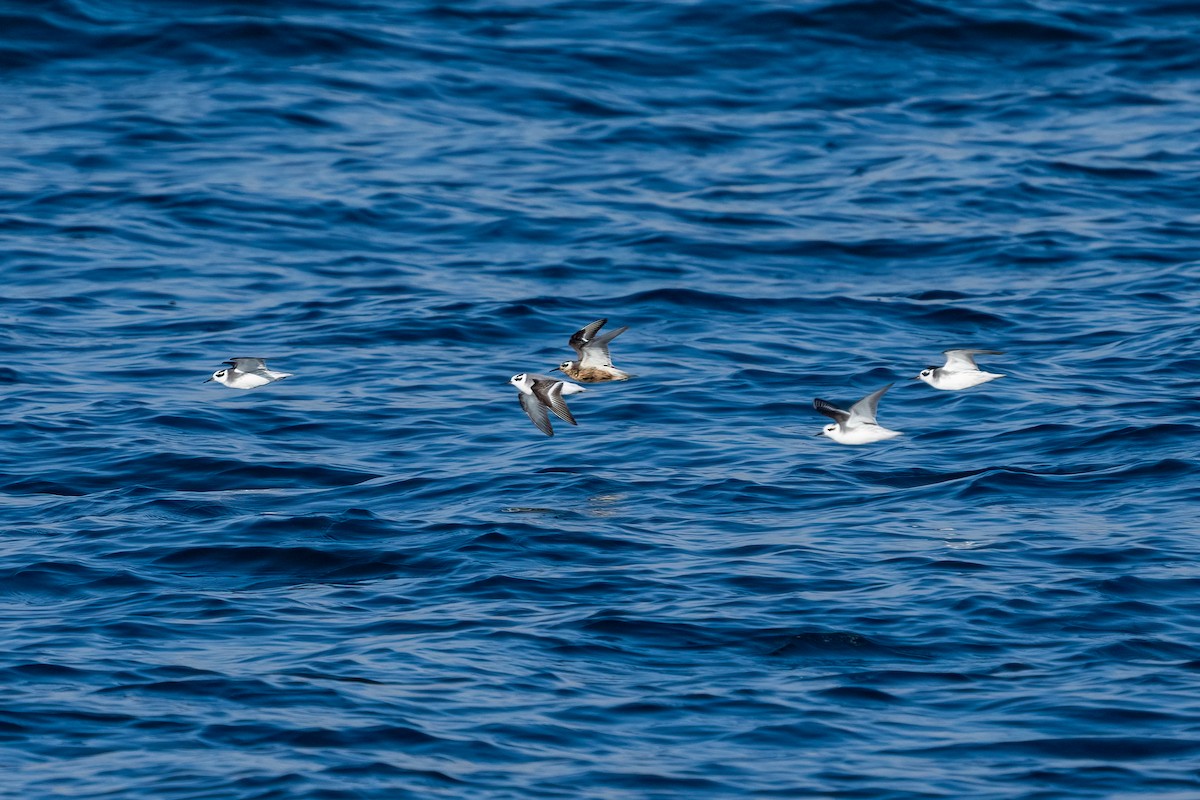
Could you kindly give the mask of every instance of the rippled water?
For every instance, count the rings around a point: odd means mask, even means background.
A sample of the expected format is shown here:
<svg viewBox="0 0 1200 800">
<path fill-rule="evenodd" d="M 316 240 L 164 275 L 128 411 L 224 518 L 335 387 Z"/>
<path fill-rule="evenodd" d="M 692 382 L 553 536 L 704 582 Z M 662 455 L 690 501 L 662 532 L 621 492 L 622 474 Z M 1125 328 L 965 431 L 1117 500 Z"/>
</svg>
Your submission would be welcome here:
<svg viewBox="0 0 1200 800">
<path fill-rule="evenodd" d="M 1191 798 L 1200 796 L 1200 525 L 1197 521 L 1200 297 L 1200 53 L 1195 8 L 1166 2 L 776 2 L 146 3 L 66 1 L 0 11 L 0 201 L 2 395 L 0 586 L 0 751 L 12 797 L 281 798 Z M 637 376 L 570 400 L 579 424 L 544 438 L 522 413 L 508 377 L 563 361 L 570 333 L 599 316 L 631 329 L 612 345 L 616 363 Z M 820 439 L 814 396 L 846 404 L 893 380 L 879 419 L 906 436 L 864 448 Z M 910 378 L 954 345 L 1006 350 L 982 363 L 1007 378 L 966 392 L 938 392 Z M 248 393 L 201 382 L 229 356 L 261 356 L 297 377 Z"/>
</svg>

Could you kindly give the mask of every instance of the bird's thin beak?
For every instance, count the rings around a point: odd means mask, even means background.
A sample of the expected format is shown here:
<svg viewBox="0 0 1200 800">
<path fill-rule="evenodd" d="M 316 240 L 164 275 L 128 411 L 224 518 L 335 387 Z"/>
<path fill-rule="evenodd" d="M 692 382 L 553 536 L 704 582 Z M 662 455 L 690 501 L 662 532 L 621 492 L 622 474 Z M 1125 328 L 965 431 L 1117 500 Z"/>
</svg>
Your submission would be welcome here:
<svg viewBox="0 0 1200 800">
<path fill-rule="evenodd" d="M 553 368 L 547 371 L 553 372 L 554 371 L 561 371 L 561 368 L 557 367 Z"/>
<path fill-rule="evenodd" d="M 204 383 L 211 382 L 215 379 L 211 377 L 207 379 L 206 380 L 202 382 Z"/>
<path fill-rule="evenodd" d="M 825 434 L 823 430 L 818 432 L 813 436 L 820 437 L 825 435 Z"/>
<path fill-rule="evenodd" d="M 920 376 L 918 375 L 919 376 L 915 376 L 910 380 L 921 380 Z"/>
</svg>

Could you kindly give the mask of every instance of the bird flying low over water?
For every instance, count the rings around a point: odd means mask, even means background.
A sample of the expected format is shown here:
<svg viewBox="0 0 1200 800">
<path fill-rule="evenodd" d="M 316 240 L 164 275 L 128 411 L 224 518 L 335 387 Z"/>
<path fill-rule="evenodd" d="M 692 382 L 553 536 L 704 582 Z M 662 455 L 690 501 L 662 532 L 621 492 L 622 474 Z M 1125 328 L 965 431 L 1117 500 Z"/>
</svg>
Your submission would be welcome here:
<svg viewBox="0 0 1200 800">
<path fill-rule="evenodd" d="M 834 423 L 827 425 L 816 436 L 825 436 L 839 443 L 851 445 L 865 444 L 888 439 L 902 435 L 900 432 L 887 429 L 878 424 L 876 420 L 877 407 L 880 399 L 894 384 L 888 385 L 870 394 L 853 404 L 847 412 L 822 399 L 814 399 L 813 405 L 818 412 L 833 419 Z"/>
<path fill-rule="evenodd" d="M 247 357 L 236 357 L 224 362 L 229 367 L 215 372 L 205 382 L 216 381 L 230 388 L 246 390 L 256 388 L 292 376 L 292 373 L 274 371 L 267 368 L 263 359 Z"/>
<path fill-rule="evenodd" d="M 569 343 L 577 355 L 577 359 L 562 362 L 559 366 L 549 371 L 561 371 L 569 377 L 580 382 L 588 383 L 629 379 L 629 374 L 613 366 L 609 350 L 610 342 L 628 329 L 627 325 L 602 335 L 596 335 L 607 322 L 607 318 L 602 318 L 584 327 L 571 336 Z"/>
<path fill-rule="evenodd" d="M 1003 355 L 1003 351 L 980 349 L 952 349 L 944 351 L 947 361 L 942 367 L 929 367 L 921 371 L 916 378 L 939 390 L 961 390 L 1006 376 L 980 370 L 975 361 L 976 355 Z"/>
<path fill-rule="evenodd" d="M 538 429 L 548 436 L 555 435 L 547 411 L 551 411 L 559 418 L 573 425 L 578 425 L 564 399 L 564 395 L 574 394 L 586 391 L 584 387 L 548 376 L 528 373 L 522 373 L 512 377 L 509 382 L 518 389 L 520 402 L 525 412 Z"/>
</svg>

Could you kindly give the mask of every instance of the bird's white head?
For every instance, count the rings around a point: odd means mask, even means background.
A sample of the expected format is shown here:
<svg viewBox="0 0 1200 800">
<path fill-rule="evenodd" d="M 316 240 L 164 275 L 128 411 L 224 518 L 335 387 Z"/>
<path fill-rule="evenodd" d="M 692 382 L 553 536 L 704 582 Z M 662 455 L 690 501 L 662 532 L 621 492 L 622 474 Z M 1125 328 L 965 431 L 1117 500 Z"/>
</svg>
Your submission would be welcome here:
<svg viewBox="0 0 1200 800">
<path fill-rule="evenodd" d="M 833 438 L 835 433 L 838 429 L 839 426 L 835 423 L 830 423 L 824 427 L 821 431 L 816 434 L 816 436 L 825 436 Z"/>
<path fill-rule="evenodd" d="M 213 373 L 212 377 L 205 382 L 212 381 L 217 381 L 225 384 L 228 371 L 227 369 L 222 369 Z"/>
<path fill-rule="evenodd" d="M 932 385 L 934 378 L 935 367 L 927 367 L 920 372 L 916 378 L 917 379 Z"/>
<path fill-rule="evenodd" d="M 528 376 L 525 372 L 512 377 L 509 382 L 519 389 L 524 390 L 528 389 L 530 381 Z"/>
</svg>

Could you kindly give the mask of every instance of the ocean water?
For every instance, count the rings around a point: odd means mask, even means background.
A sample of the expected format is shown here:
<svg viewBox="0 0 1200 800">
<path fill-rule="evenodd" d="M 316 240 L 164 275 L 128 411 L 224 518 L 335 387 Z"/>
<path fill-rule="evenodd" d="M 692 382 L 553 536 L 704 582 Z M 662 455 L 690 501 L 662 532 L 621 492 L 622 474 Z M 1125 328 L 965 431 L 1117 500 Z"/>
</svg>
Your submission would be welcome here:
<svg viewBox="0 0 1200 800">
<path fill-rule="evenodd" d="M 160 2 L 61 0 L 0 9 L 0 426 L 0 797 L 196 800 L 463 798 L 859 798 L 863 800 L 1200 797 L 1200 353 L 1200 18 L 1194 5 L 1163 0 L 980 2 L 517 2 Z M 509 376 L 559 364 L 572 331 L 601 316 L 630 329 L 612 344 L 615 362 L 636 376 L 569 399 L 579 423 L 543 437 L 522 413 Z M 878 417 L 904 437 L 859 448 L 820 439 L 816 396 L 845 405 L 892 381 Z M 1005 350 L 980 364 L 1007 377 L 965 392 L 939 392 L 911 379 L 949 346 Z M 202 382 L 229 356 L 260 356 L 296 377 L 247 393 Z"/>
</svg>

